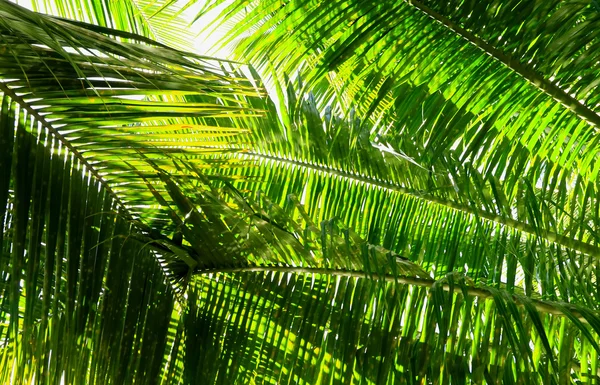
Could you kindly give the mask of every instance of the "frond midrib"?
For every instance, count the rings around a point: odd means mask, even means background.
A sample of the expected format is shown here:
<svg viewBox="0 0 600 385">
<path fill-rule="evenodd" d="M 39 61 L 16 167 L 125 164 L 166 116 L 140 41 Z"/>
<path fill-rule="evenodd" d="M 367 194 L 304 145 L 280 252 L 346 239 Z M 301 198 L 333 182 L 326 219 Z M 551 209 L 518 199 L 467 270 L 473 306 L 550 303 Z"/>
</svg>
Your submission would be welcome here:
<svg viewBox="0 0 600 385">
<path fill-rule="evenodd" d="M 197 270 L 193 273 L 196 275 L 246 273 L 277 273 L 338 276 L 389 282 L 427 288 L 432 288 L 435 284 L 440 285 L 443 290 L 447 292 L 451 290 L 456 294 L 467 294 L 484 300 L 493 299 L 495 298 L 491 291 L 483 287 L 473 286 L 451 285 L 447 282 L 447 278 L 443 278 L 439 279 L 414 277 L 353 270 L 320 268 L 312 267 L 278 266 L 246 266 L 248 267 L 220 268 Z M 560 308 L 565 306 L 552 301 L 539 300 L 534 298 L 516 295 L 517 294 L 507 293 L 519 306 L 524 306 L 524 302 L 528 301 L 539 311 L 544 313 L 562 317 L 568 317 Z M 575 309 L 569 309 L 578 320 L 585 324 L 589 323 L 587 319 Z"/>
<path fill-rule="evenodd" d="M 470 206 L 434 196 L 423 191 L 406 188 L 392 182 L 377 179 L 367 176 L 349 172 L 341 169 L 326 166 L 291 158 L 286 158 L 279 156 L 251 151 L 244 151 L 241 156 L 246 156 L 294 165 L 302 168 L 326 174 L 333 175 L 349 180 L 354 180 L 366 185 L 370 185 L 387 190 L 410 196 L 419 200 L 423 200 L 472 215 L 478 218 L 512 228 L 526 234 L 543 238 L 550 243 L 554 243 L 579 252 L 596 257 L 600 254 L 600 247 L 596 246 L 592 244 L 544 229 L 537 229 L 533 226 L 523 222 L 474 208 Z"/>
<path fill-rule="evenodd" d="M 521 63 L 520 60 L 513 58 L 507 54 L 491 45 L 483 39 L 470 32 L 448 18 L 440 14 L 427 6 L 418 0 L 403 0 L 407 3 L 430 17 L 444 27 L 450 30 L 499 62 L 512 71 L 520 76 L 529 83 L 540 91 L 554 99 L 567 109 L 571 111 L 584 121 L 596 127 L 600 127 L 600 116 L 594 111 L 569 94 L 554 83 L 540 75 L 533 69 Z"/>
<path fill-rule="evenodd" d="M 20 96 L 15 93 L 6 83 L 0 82 L 0 91 L 7 95 L 16 102 L 33 117 L 57 140 L 83 165 L 98 182 L 102 187 L 112 198 L 119 208 L 123 215 L 131 219 L 133 218 L 129 210 L 116 192 L 111 188 L 109 184 L 86 158 L 57 130 L 35 109 Z"/>
</svg>

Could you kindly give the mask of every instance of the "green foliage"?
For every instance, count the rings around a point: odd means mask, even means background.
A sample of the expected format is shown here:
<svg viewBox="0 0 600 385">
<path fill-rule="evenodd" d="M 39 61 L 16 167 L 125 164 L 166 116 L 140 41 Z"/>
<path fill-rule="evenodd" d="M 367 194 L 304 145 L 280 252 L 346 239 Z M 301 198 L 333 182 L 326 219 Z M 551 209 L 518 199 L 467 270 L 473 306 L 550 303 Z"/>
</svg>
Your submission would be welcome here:
<svg viewBox="0 0 600 385">
<path fill-rule="evenodd" d="M 34 2 L 37 9 L 79 21 L 38 14 L 7 2 L 0 2 L 0 294 L 0 383 L 79 384 L 292 384 L 424 384 L 511 383 L 526 384 L 600 383 L 600 270 L 598 172 L 598 12 L 594 2 L 570 1 L 306 1 L 206 1 L 195 23 L 209 30 L 220 30 L 235 61 L 214 59 L 168 47 L 193 47 L 183 22 L 187 5 L 135 0 Z"/>
</svg>

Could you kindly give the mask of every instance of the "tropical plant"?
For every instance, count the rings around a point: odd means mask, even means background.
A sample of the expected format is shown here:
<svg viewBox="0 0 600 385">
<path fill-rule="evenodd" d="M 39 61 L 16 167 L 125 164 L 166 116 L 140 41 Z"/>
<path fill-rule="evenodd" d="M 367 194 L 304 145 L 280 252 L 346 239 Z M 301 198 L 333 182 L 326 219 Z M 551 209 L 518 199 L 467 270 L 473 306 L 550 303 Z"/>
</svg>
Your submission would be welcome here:
<svg viewBox="0 0 600 385">
<path fill-rule="evenodd" d="M 201 4 L 133 0 L 37 1 L 32 7 L 55 16 L 36 13 L 4 0 L 0 2 L 0 225 L 0 384 L 222 384 L 447 383 L 600 384 L 600 204 L 598 200 L 599 140 L 598 59 L 600 8 L 595 1 L 567 0 L 340 1 L 209 0 Z M 185 18 L 197 10 L 192 28 L 224 36 L 219 45 L 227 60 L 195 54 Z"/>
</svg>

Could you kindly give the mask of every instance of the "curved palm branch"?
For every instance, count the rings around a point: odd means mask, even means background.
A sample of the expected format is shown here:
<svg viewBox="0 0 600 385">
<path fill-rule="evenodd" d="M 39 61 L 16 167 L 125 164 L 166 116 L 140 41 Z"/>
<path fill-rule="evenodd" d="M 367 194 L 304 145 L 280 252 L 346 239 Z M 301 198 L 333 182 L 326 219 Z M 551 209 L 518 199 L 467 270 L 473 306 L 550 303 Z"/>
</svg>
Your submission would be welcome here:
<svg viewBox="0 0 600 385">
<path fill-rule="evenodd" d="M 238 152 L 225 156 L 235 161 L 227 168 L 215 169 L 221 175 L 227 175 L 241 191 L 262 191 L 280 206 L 288 206 L 288 196 L 292 194 L 302 201 L 311 220 L 317 224 L 334 218 L 355 230 L 372 244 L 379 244 L 416 262 L 439 278 L 452 271 L 460 271 L 481 282 L 494 285 L 506 285 L 511 290 L 523 290 L 526 294 L 584 303 L 594 308 L 597 304 L 597 292 L 593 285 L 596 267 L 595 246 L 552 233 L 541 233 L 538 227 L 501 217 L 502 213 L 511 212 L 511 206 L 499 199 L 498 184 L 475 179 L 476 184 L 456 178 L 433 178 L 432 173 L 407 156 L 377 147 L 365 134 L 364 124 L 357 119 L 350 120 L 337 117 L 329 110 L 322 112 L 317 109 L 311 95 L 297 95 L 290 87 L 288 94 L 293 106 L 283 106 L 295 119 L 288 125 L 282 124 L 272 103 L 261 128 L 253 131 Z M 543 212 L 545 207 L 535 200 L 535 191 L 523 190 L 525 219 L 536 218 L 531 212 Z M 456 192 L 455 187 L 471 191 L 468 202 Z M 467 169 L 471 176 L 479 177 L 477 170 Z M 472 202 L 477 202 L 478 209 L 472 209 Z M 436 185 L 442 180 L 446 185 Z"/>
<path fill-rule="evenodd" d="M 593 90 L 595 82 L 591 75 L 577 83 L 584 93 L 574 97 L 570 84 L 558 79 L 576 78 L 583 67 L 572 68 L 556 64 L 554 72 L 538 70 L 534 58 L 523 58 L 510 52 L 515 47 L 504 45 L 500 28 L 486 39 L 419 2 L 391 2 L 372 6 L 359 2 L 310 2 L 299 8 L 295 3 L 262 2 L 251 5 L 237 0 L 222 12 L 222 19 L 242 16 L 228 35 L 228 40 L 236 40 L 238 54 L 261 68 L 273 62 L 278 72 L 294 73 L 300 69 L 315 93 L 318 102 L 330 100 L 333 94 L 339 94 L 347 106 L 349 100 L 359 113 L 377 124 L 369 130 L 370 138 L 399 153 L 403 153 L 438 174 L 471 173 L 463 170 L 464 163 L 481 175 L 482 183 L 499 184 L 500 196 L 494 199 L 497 206 L 506 200 L 509 206 L 499 210 L 488 209 L 486 202 L 469 204 L 474 199 L 463 191 L 460 207 L 472 211 L 484 208 L 480 215 L 514 227 L 525 225 L 530 231 L 545 234 L 552 240 L 568 232 L 574 242 L 595 243 L 596 234 L 584 224 L 593 220 L 586 209 L 587 198 L 596 196 L 595 128 L 598 118 L 594 110 Z M 560 32 L 568 35 L 571 28 L 578 33 L 594 26 L 592 22 L 576 24 L 589 16 L 591 11 L 576 4 L 561 6 L 554 4 L 531 7 L 534 16 L 555 12 L 557 17 L 541 18 L 539 25 L 531 21 L 527 29 L 521 27 L 520 18 L 511 18 L 510 13 L 498 11 L 506 20 L 495 20 L 492 26 L 502 25 L 523 37 L 522 50 L 528 44 L 539 51 L 549 50 L 544 40 L 554 38 L 555 25 L 563 16 L 570 22 Z M 529 184 L 540 202 L 542 220 L 519 218 L 513 211 L 523 197 L 522 183 Z M 489 9 L 514 9 L 513 6 L 489 5 Z M 322 79 L 326 74 L 332 87 L 322 87 Z M 578 52 L 592 52 L 580 44 Z M 596 248 L 579 245 L 596 254 Z M 578 63 L 587 63 L 588 53 Z"/>
<path fill-rule="evenodd" d="M 138 174 L 153 167 L 127 166 L 149 158 L 158 164 L 172 146 L 183 147 L 173 138 L 186 132 L 188 143 L 180 152 L 194 155 L 218 144 L 219 138 L 241 131 L 240 126 L 225 128 L 218 124 L 255 113 L 240 98 L 257 94 L 253 86 L 228 68 L 234 63 L 219 62 L 157 45 L 144 37 L 114 30 L 98 29 L 34 13 L 4 1 L 0 5 L 1 71 L 0 143 L 3 149 L 0 159 L 0 272 L 0 383 L 154 383 L 164 369 L 163 360 L 173 348 L 176 327 L 182 307 L 171 281 L 178 274 L 167 267 L 178 264 L 159 246 L 166 236 L 159 236 L 147 247 L 138 240 L 148 225 L 131 223 L 142 211 L 160 207 L 149 192 L 146 197 L 123 185 L 146 182 Z M 195 95 L 203 101 L 184 104 L 184 97 Z M 147 214 L 143 221 L 154 225 L 156 218 Z M 203 119 L 211 119 L 212 125 L 203 124 Z"/>
<path fill-rule="evenodd" d="M 588 89 L 574 100 L 569 85 L 560 79 L 574 78 L 583 67 L 556 66 L 553 73 L 536 65 L 538 57 L 513 55 L 514 46 L 496 38 L 508 30 L 522 38 L 521 49 L 534 46 L 542 53 L 550 49 L 545 40 L 556 39 L 556 20 L 568 20 L 570 24 L 560 27 L 558 35 L 593 28 L 594 12 L 577 4 L 542 4 L 525 9 L 523 18 L 514 18 L 505 10 L 516 8 L 495 3 L 476 11 L 457 1 L 458 12 L 463 18 L 475 12 L 499 12 L 490 29 L 479 36 L 471 21 L 462 25 L 431 5 L 418 2 L 391 2 L 373 6 L 360 2 L 309 2 L 300 7 L 295 3 L 237 1 L 226 7 L 221 17 L 236 20 L 225 42 L 235 41 L 237 54 L 266 69 L 271 61 L 277 72 L 302 73 L 314 95 L 314 116 L 322 119 L 293 123 L 299 127 L 314 124 L 314 128 L 305 128 L 308 139 L 297 147 L 309 152 L 293 151 L 285 142 L 269 139 L 267 155 L 285 163 L 301 164 L 318 173 L 333 169 L 350 181 L 357 178 L 388 196 L 404 197 L 400 207 L 439 213 L 438 219 L 425 223 L 438 223 L 444 231 L 419 226 L 399 229 L 420 244 L 405 244 L 401 234 L 398 247 L 416 249 L 415 259 L 427 240 L 438 250 L 454 250 L 440 270 L 460 268 L 465 264 L 453 256 L 491 254 L 492 267 L 485 268 L 485 260 L 466 261 L 468 270 L 477 275 L 489 276 L 494 268 L 497 282 L 504 271 L 504 261 L 515 268 L 514 257 L 518 258 L 527 291 L 532 291 L 532 277 L 547 274 L 533 269 L 560 270 L 550 281 L 560 282 L 587 269 L 587 282 L 595 282 L 599 251 L 596 227 L 595 136 L 592 88 L 596 82 L 588 75 Z M 362 119 L 350 135 L 349 146 L 382 160 L 372 146 L 413 166 L 414 172 L 390 171 L 389 160 L 375 165 L 349 157 L 341 168 L 335 142 L 345 134 L 330 133 L 335 139 L 323 139 L 317 126 L 328 124 L 328 105 L 334 113 L 352 110 Z M 456 244 L 464 231 L 478 233 L 474 241 L 465 241 L 471 250 L 465 254 Z M 580 63 L 593 56 L 586 46 L 579 45 Z M 561 291 L 564 300 L 567 291 L 550 284 L 546 296 Z M 295 106 L 298 98 L 280 93 L 279 98 Z M 530 22 L 526 29 L 521 21 L 529 15 L 545 15 Z M 394 231 L 385 226 L 381 233 L 394 242 Z M 438 234 L 451 242 L 445 247 L 433 237 Z M 597 291 L 588 287 L 581 292 L 597 297 Z M 597 299 L 588 298 L 590 306 L 596 306 Z M 294 126 L 283 117 L 288 131 Z M 329 140 L 329 148 L 317 152 Z M 511 287 L 514 273 L 507 274 Z M 397 219 L 393 210 L 384 212 Z M 446 222 L 454 229 L 446 233 Z M 585 80 L 576 83 L 583 89 Z M 292 135 L 284 129 L 284 138 Z M 567 269 L 567 260 L 575 263 Z M 439 251 L 429 248 L 439 258 Z"/>
<path fill-rule="evenodd" d="M 234 276 L 222 275 L 208 279 L 202 279 L 190 293 L 191 305 L 184 318 L 186 334 L 182 338 L 186 339 L 184 383 L 201 377 L 211 383 L 222 380 L 246 383 L 328 383 L 372 382 L 377 384 L 446 381 L 467 383 L 498 380 L 549 383 L 568 382 L 574 367 L 581 371 L 581 377 L 593 381 L 597 376 L 597 357 L 583 347 L 583 362 L 571 361 L 576 336 L 566 334 L 565 320 L 558 317 L 537 314 L 527 299 L 520 303 L 499 292 L 489 291 L 490 301 L 471 294 L 462 278 L 451 276 L 430 286 L 408 285 L 392 281 L 384 283 L 367 279 L 321 274 L 304 275 L 279 272 L 246 273 Z"/>
<path fill-rule="evenodd" d="M 352 231 L 335 225 L 356 217 L 337 206 L 345 203 L 350 211 L 362 202 L 393 202 L 393 198 L 378 197 L 377 189 L 348 184 L 349 173 L 293 159 L 294 148 L 320 155 L 324 162 L 332 148 L 347 155 L 355 165 L 385 165 L 381 152 L 362 154 L 347 147 L 344 152 L 330 143 L 349 126 L 333 117 L 325 125 L 306 103 L 293 136 L 299 139 L 285 153 L 264 154 L 270 143 L 281 151 L 283 140 L 267 140 L 276 137 L 278 128 L 285 130 L 271 104 L 270 125 L 256 131 L 254 152 L 239 152 L 227 169 L 211 168 L 200 171 L 183 162 L 179 168 L 188 175 L 171 176 L 156 167 L 176 205 L 173 209 L 184 238 L 192 245 L 207 245 L 198 252 L 196 274 L 212 275 L 204 281 L 211 290 L 221 284 L 220 292 L 191 300 L 181 336 L 186 342 L 179 354 L 184 356 L 183 382 L 201 377 L 210 382 L 229 381 L 288 382 L 299 380 L 314 384 L 324 379 L 339 381 L 352 377 L 385 383 L 397 383 L 401 378 L 434 382 L 446 377 L 459 381 L 479 381 L 483 378 L 521 378 L 534 383 L 565 381 L 570 375 L 584 379 L 596 372 L 598 347 L 595 341 L 600 325 L 588 287 L 569 285 L 528 273 L 524 279 L 528 284 L 522 292 L 515 287 L 523 260 L 500 247 L 530 248 L 528 258 L 533 258 L 545 245 L 530 244 L 519 234 L 506 233 L 491 237 L 485 223 L 469 222 L 469 218 L 454 217 L 457 226 L 479 226 L 483 229 L 462 236 L 443 234 L 439 218 L 449 218 L 448 212 L 410 210 L 410 206 L 400 206 L 392 211 L 408 234 L 414 220 L 417 228 L 430 220 L 431 233 L 412 235 L 412 244 L 430 242 L 423 250 L 442 269 L 434 280 L 412 262 L 380 247 L 374 247 Z M 414 356 L 400 354 L 396 334 L 386 334 L 387 350 L 359 358 L 367 344 L 351 331 L 363 328 L 352 322 L 366 322 L 364 337 L 388 331 L 392 324 L 405 339 L 406 347 L 431 356 L 432 366 L 414 366 Z M 478 274 L 489 274 L 488 280 L 494 287 L 478 284 L 458 273 L 446 274 L 448 260 L 465 252 L 470 265 L 482 265 Z M 264 315 L 278 307 L 264 297 L 283 296 L 282 303 L 315 312 L 313 321 L 297 322 L 298 313 Z M 286 295 L 276 288 L 271 295 L 262 291 L 265 285 L 301 277 L 307 275 L 311 284 L 292 284 Z M 375 227 L 379 213 L 375 212 L 360 230 L 375 238 L 393 229 Z M 408 293 L 414 289 L 430 293 L 407 306 L 409 295 L 397 297 L 396 292 Z M 481 254 L 473 254 L 473 239 L 483 242 L 496 241 L 495 254 L 481 244 Z M 581 335 L 570 340 L 559 332 L 566 322 Z M 567 286 L 573 298 L 570 305 L 547 299 L 559 297 Z M 368 313 L 343 317 L 335 314 L 347 308 Z M 349 333 L 332 331 L 331 340 L 340 340 L 343 347 L 324 338 L 335 325 Z M 531 284 L 541 291 L 545 300 L 532 299 Z M 334 304 L 323 295 L 334 288 L 339 295 Z M 380 301 L 386 304 L 376 315 L 366 311 Z M 373 317 L 386 318 L 390 324 L 371 324 Z M 341 220 L 323 219 L 332 212 L 343 215 Z M 265 186 L 265 192 L 252 201 L 251 195 Z M 306 352 L 307 346 L 322 353 L 314 357 Z M 211 184 L 204 173 L 220 175 Z M 319 140 L 318 132 L 325 126 L 325 139 Z M 203 365 L 208 357 L 218 357 L 218 361 Z M 579 272 L 558 270 L 564 277 Z M 340 197 L 345 190 L 352 190 L 349 198 Z M 236 297 L 240 285 L 250 285 Z M 302 199 L 292 193 L 304 189 Z M 187 346 L 203 346 L 188 352 Z M 214 188 L 220 178 L 223 187 Z M 462 337 L 453 338 L 460 328 Z M 400 324 L 400 320 L 419 327 Z M 405 160 L 396 166 L 407 167 Z"/>
</svg>

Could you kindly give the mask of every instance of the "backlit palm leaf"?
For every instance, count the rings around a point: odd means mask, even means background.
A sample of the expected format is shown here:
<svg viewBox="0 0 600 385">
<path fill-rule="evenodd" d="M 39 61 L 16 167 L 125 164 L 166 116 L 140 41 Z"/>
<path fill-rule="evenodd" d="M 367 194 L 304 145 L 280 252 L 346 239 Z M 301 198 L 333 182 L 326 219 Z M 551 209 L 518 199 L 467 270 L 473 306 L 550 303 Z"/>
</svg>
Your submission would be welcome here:
<svg viewBox="0 0 600 385">
<path fill-rule="evenodd" d="M 436 263 L 438 273 L 465 267 L 476 277 L 484 276 L 513 285 L 516 270 L 525 278 L 525 290 L 571 300 L 572 290 L 561 286 L 566 280 L 595 282 L 598 270 L 596 219 L 597 198 L 594 105 L 592 91 L 595 80 L 589 75 L 586 94 L 574 98 L 565 78 L 573 79 L 582 67 L 554 67 L 554 72 L 538 69 L 534 57 L 524 57 L 502 40 L 500 26 L 535 45 L 539 51 L 555 59 L 546 41 L 593 26 L 596 12 L 577 3 L 515 5 L 487 4 L 475 12 L 462 2 L 456 15 L 482 12 L 482 18 L 497 11 L 505 20 L 490 23 L 498 32 L 480 32 L 462 26 L 420 2 L 385 2 L 379 5 L 357 2 L 295 3 L 235 1 L 222 12 L 223 19 L 241 15 L 240 21 L 231 29 L 227 39 L 237 42 L 237 54 L 266 69 L 272 61 L 276 71 L 301 72 L 313 94 L 312 119 L 292 123 L 307 133 L 296 135 L 300 152 L 289 147 L 285 141 L 270 140 L 266 154 L 281 163 L 295 163 L 324 174 L 344 174 L 346 180 L 361 179 L 383 195 L 379 201 L 386 202 L 396 195 L 397 207 L 417 226 L 411 227 L 391 209 L 381 211 L 387 218 L 365 219 L 366 228 L 378 227 L 378 237 L 388 237 L 387 247 L 409 248 L 420 262 L 419 252 L 447 260 Z M 331 106 L 332 112 L 356 111 L 359 120 L 347 143 L 354 152 L 336 147 L 347 129 L 324 138 L 317 126 L 327 126 L 329 118 L 324 106 Z M 369 159 L 382 158 L 373 147 L 389 154 L 384 157 L 397 159 L 413 172 L 393 170 L 393 161 L 360 163 L 346 154 L 370 153 Z M 587 286 L 575 297 L 597 307 L 597 290 Z M 322 197 L 352 190 L 311 183 Z M 319 204 L 331 216 L 342 215 L 337 204 Z M 586 45 L 580 45 L 581 60 L 591 55 Z M 519 9 L 525 13 L 514 19 L 506 9 Z M 289 94 L 278 97 L 295 106 L 297 100 Z M 374 191 L 353 198 L 373 201 Z M 558 19 L 570 21 L 554 35 Z M 545 278 L 537 290 L 533 281 L 535 276 Z M 423 213 L 423 221 L 414 220 L 416 209 Z M 488 267 L 479 254 L 490 255 Z M 531 15 L 544 15 L 537 25 Z M 259 138 L 254 147 L 266 148 Z"/>
<path fill-rule="evenodd" d="M 194 179 L 180 175 L 175 181 L 157 169 L 163 176 L 169 194 L 177 204 L 183 235 L 192 245 L 203 245 L 204 239 L 213 239 L 208 250 L 199 250 L 199 274 L 211 276 L 196 281 L 188 293 L 189 307 L 177 338 L 185 341 L 180 351 L 173 351 L 171 361 L 183 355 L 183 382 L 192 383 L 199 377 L 210 383 L 224 381 L 295 382 L 298 378 L 307 383 L 335 380 L 375 381 L 380 384 L 421 380 L 435 383 L 446 377 L 461 381 L 488 378 L 521 379 L 527 383 L 560 382 L 570 377 L 587 378 L 598 364 L 588 364 L 589 351 L 593 363 L 600 348 L 596 342 L 600 327 L 600 318 L 587 308 L 556 302 L 542 301 L 473 283 L 459 274 L 450 274 L 436 281 L 410 262 L 396 257 L 384 249 L 370 246 L 351 232 L 339 231 L 333 222 L 322 222 L 320 231 L 292 196 L 290 210 L 280 210 L 269 201 L 253 204 L 242 200 L 227 186 L 217 190 L 197 182 L 204 179 L 200 173 Z M 416 352 L 432 362 L 444 362 L 441 373 L 436 365 L 414 362 Z M 218 198 L 229 193 L 238 204 L 235 211 L 230 211 L 228 202 Z M 400 354 L 399 335 L 405 339 L 403 349 L 417 349 L 409 354 Z M 210 292 L 194 293 L 198 284 Z M 281 304 L 271 303 L 270 297 L 281 298 Z M 313 358 L 306 348 L 318 352 Z M 490 356 L 484 354 L 492 346 Z M 267 221 L 262 212 L 270 214 Z"/>
<path fill-rule="evenodd" d="M 0 373 L 4 382 L 85 383 L 558 383 L 599 381 L 600 334 L 597 233 L 594 120 L 593 36 L 579 46 L 553 41 L 593 30 L 595 14 L 575 3 L 521 5 L 516 1 L 506 9 L 524 9 L 528 24 L 504 11 L 505 4 L 491 3 L 482 8 L 457 1 L 449 7 L 412 1 L 364 5 L 359 2 L 255 2 L 245 14 L 246 2 L 235 1 L 224 11 L 242 61 L 250 60 L 266 80 L 274 101 L 260 96 L 239 65 L 172 50 L 130 32 L 159 37 L 120 23 L 122 32 L 49 18 L 0 2 L 3 31 L 1 144 L 13 149 L 1 158 L 0 203 L 3 218 L 2 280 Z M 549 51 L 551 47 L 567 51 L 579 64 Z M 100 25 L 118 21 L 110 8 Z M 151 5 L 169 12 L 168 3 Z M 559 20 L 565 28 L 550 33 Z"/>
<path fill-rule="evenodd" d="M 132 225 L 131 219 L 137 217 L 136 204 L 159 206 L 150 192 L 146 200 L 133 190 L 119 188 L 136 176 L 145 188 L 144 178 L 138 176 L 143 167 L 132 168 L 127 165 L 152 157 L 158 163 L 173 143 L 168 134 L 187 133 L 191 144 L 184 149 L 188 155 L 204 151 L 200 145 L 213 146 L 220 138 L 242 130 L 202 124 L 204 118 L 214 122 L 253 112 L 248 109 L 224 105 L 224 101 L 255 94 L 254 87 L 242 84 L 233 72 L 227 72 L 228 63 L 208 62 L 203 58 L 154 45 L 121 42 L 77 25 L 30 12 L 9 3 L 0 2 L 1 76 L 0 142 L 2 146 L 0 162 L 0 221 L 2 228 L 0 243 L 1 298 L 0 311 L 0 383 L 154 383 L 166 366 L 163 357 L 171 351 L 177 323 L 181 306 L 169 281 L 173 272 L 164 268 L 175 263 L 167 254 L 155 254 L 166 236 L 159 236 L 148 246 L 138 240 L 145 224 Z M 109 30 L 110 35 L 152 43 L 144 38 Z M 181 104 L 187 95 L 203 98 L 197 103 Z M 154 224 L 156 219 L 148 215 L 144 222 Z M 142 158 L 138 149 L 151 148 Z"/>
<path fill-rule="evenodd" d="M 301 68 L 311 86 L 330 70 L 338 70 L 329 74 L 333 88 L 318 87 L 316 101 L 327 101 L 334 88 L 360 112 L 379 124 L 369 128 L 370 137 L 400 153 L 404 153 L 428 169 L 444 175 L 461 171 L 465 163 L 480 173 L 484 183 L 499 183 L 510 206 L 515 207 L 522 196 L 519 186 L 524 179 L 537 190 L 537 197 L 548 207 L 540 227 L 532 219 L 522 220 L 542 232 L 551 231 L 553 226 L 562 225 L 578 240 L 593 242 L 596 235 L 587 229 L 574 229 L 573 222 L 585 222 L 585 199 L 596 194 L 593 184 L 596 175 L 594 123 L 598 119 L 593 100 L 586 101 L 596 82 L 589 76 L 586 93 L 573 98 L 570 86 L 557 78 L 576 78 L 580 73 L 579 68 L 557 68 L 554 73 L 538 70 L 533 59 L 527 60 L 520 55 L 506 56 L 513 47 L 489 38 L 485 41 L 419 2 L 391 2 L 373 6 L 359 2 L 309 2 L 298 8 L 296 3 L 262 2 L 249 6 L 242 0 L 228 6 L 223 16 L 246 15 L 233 29 L 228 38 L 244 37 L 238 45 L 238 54 L 260 66 L 272 60 L 277 70 L 292 73 Z M 543 39 L 552 39 L 557 20 L 567 19 L 573 24 L 592 18 L 581 25 L 571 26 L 574 31 L 592 27 L 596 11 L 573 2 L 557 5 L 540 2 L 524 8 L 536 15 L 557 14 L 547 21 L 552 25 L 538 24 L 529 19 L 529 40 L 541 51 L 550 49 Z M 492 25 L 517 30 L 529 13 L 514 19 L 509 12 L 499 12 L 506 20 L 495 20 Z M 489 3 L 479 11 L 512 9 L 517 7 Z M 490 217 L 515 215 L 509 209 L 507 213 L 487 212 Z M 568 34 L 571 23 L 558 32 Z M 579 45 L 581 51 L 589 52 L 585 45 Z M 579 87 L 583 87 L 584 80 L 578 80 Z M 542 31 L 540 37 L 531 30 Z"/>
<path fill-rule="evenodd" d="M 27 2 L 19 1 L 21 5 L 28 4 L 36 11 L 83 22 L 131 33 L 150 38 L 157 42 L 167 44 L 171 47 L 189 50 L 194 47 L 187 31 L 187 21 L 180 16 L 180 10 L 173 4 L 167 10 L 160 4 L 154 1 L 142 0 L 112 0 L 60 1 L 32 0 Z"/>
</svg>

